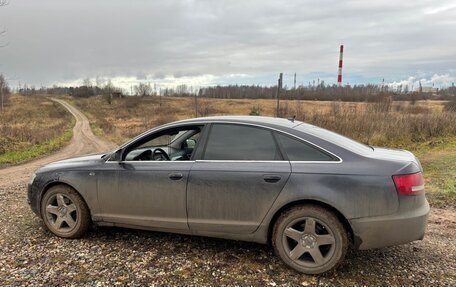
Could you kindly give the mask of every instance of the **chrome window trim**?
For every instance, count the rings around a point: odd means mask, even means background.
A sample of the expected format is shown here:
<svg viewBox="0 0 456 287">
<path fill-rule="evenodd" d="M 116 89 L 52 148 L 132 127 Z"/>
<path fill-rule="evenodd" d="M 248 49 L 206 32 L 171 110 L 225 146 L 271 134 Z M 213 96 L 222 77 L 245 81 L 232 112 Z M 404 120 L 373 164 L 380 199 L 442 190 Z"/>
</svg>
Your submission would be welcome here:
<svg viewBox="0 0 456 287">
<path fill-rule="evenodd" d="M 296 163 L 300 164 L 298 163 L 303 163 L 308 164 L 306 163 L 317 164 L 325 164 L 323 163 L 330 164 L 338 164 L 343 162 L 342 159 L 341 159 L 338 157 L 340 160 L 341 161 L 290 161 L 291 164 Z"/>
<path fill-rule="evenodd" d="M 214 163 L 218 162 L 225 163 L 307 163 L 318 163 L 337 164 L 343 162 L 341 161 L 293 161 L 279 160 L 275 161 L 257 160 L 197 160 L 194 162 L 199 163 Z"/>
<path fill-rule="evenodd" d="M 283 160 L 241 160 L 197 160 L 194 162 L 201 163 L 214 163 L 218 162 L 229 163 L 289 163 L 289 161 Z"/>
<path fill-rule="evenodd" d="M 189 160 L 171 161 L 161 161 L 147 160 L 149 161 L 143 160 L 139 161 L 139 160 L 137 161 L 107 161 L 107 163 L 114 163 L 118 164 L 127 163 L 184 163 L 182 162 L 191 163 L 195 163 L 195 160 Z"/>
<path fill-rule="evenodd" d="M 123 161 L 119 162 L 115 161 L 108 161 L 105 163 L 113 163 L 117 164 L 128 163 L 179 163 L 187 162 L 185 163 L 214 163 L 218 162 L 227 163 L 329 163 L 333 164 L 336 163 L 340 163 L 340 161 L 298 161 L 276 160 L 223 160 L 199 160 L 187 161 L 189 160 L 181 161 L 155 161 L 152 160 L 148 161 Z"/>
</svg>

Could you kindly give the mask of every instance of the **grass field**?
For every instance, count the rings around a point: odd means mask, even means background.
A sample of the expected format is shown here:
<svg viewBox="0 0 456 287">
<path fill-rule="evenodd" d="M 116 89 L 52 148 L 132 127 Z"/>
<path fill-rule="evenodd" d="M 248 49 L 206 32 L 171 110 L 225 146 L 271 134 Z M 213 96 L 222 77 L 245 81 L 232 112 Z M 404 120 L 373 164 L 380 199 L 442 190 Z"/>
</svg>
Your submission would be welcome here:
<svg viewBox="0 0 456 287">
<path fill-rule="evenodd" d="M 47 98 L 34 96 L 21 96 L 15 95 L 10 98 L 8 106 L 6 106 L 3 113 L 0 113 L 0 166 L 19 163 L 34 158 L 50 153 L 62 147 L 71 139 L 74 120 L 71 114 L 59 104 L 54 102 Z"/>
<path fill-rule="evenodd" d="M 305 101 L 282 101 L 280 112 L 283 117 L 296 116 L 297 119 L 335 131 L 372 145 L 385 145 L 393 147 L 403 147 L 442 137 L 456 135 L 456 113 L 444 113 L 442 102 L 434 101 L 418 102 L 414 105 L 404 102 L 359 103 L 341 102 Z M 107 138 L 119 144 L 142 132 L 160 124 L 176 120 L 195 117 L 194 98 L 164 98 L 160 100 L 156 97 L 128 97 L 114 100 L 112 105 L 108 105 L 102 97 L 72 99 L 73 103 L 87 114 L 99 132 L 103 132 Z M 205 99 L 198 99 L 198 116 L 225 115 L 247 115 L 251 114 L 269 116 L 274 116 L 276 102 L 273 100 Z"/>
<path fill-rule="evenodd" d="M 420 101 L 414 104 L 406 102 L 354 103 L 346 102 L 342 103 L 318 101 L 281 101 L 281 113 L 285 116 L 296 115 L 298 119 L 335 131 L 369 144 L 383 146 L 408 149 L 418 155 L 425 171 L 428 196 L 432 204 L 440 206 L 449 205 L 456 207 L 456 113 L 443 113 L 443 103 L 439 101 Z M 70 100 L 88 116 L 96 133 L 120 144 L 148 129 L 167 122 L 195 117 L 194 98 L 180 98 L 130 97 L 114 100 L 110 106 L 100 97 L 86 99 L 80 98 Z M 243 115 L 256 114 L 270 116 L 274 115 L 276 102 L 272 100 L 199 99 L 199 116 L 222 115 Z"/>
<path fill-rule="evenodd" d="M 456 113 L 443 113 L 443 103 L 438 101 L 422 101 L 412 105 L 406 102 L 354 103 L 346 102 L 342 103 L 318 101 L 281 101 L 281 113 L 285 116 L 296 115 L 298 119 L 335 131 L 369 144 L 383 146 L 408 149 L 418 155 L 425 171 L 427 189 L 430 201 L 435 205 L 442 206 L 447 205 L 456 206 Z M 34 97 L 12 96 L 9 105 L 0 116 L 0 165 L 19 163 L 51 152 L 65 145 L 71 138 L 74 119 L 62 106 L 44 97 Z M 194 99 L 188 98 L 129 97 L 114 100 L 111 106 L 101 97 L 85 98 L 66 98 L 82 110 L 90 120 L 94 133 L 120 144 L 144 131 L 161 124 L 176 120 L 195 117 Z M 270 116 L 274 115 L 276 102 L 272 100 L 260 100 L 198 99 L 198 116 L 223 115 L 233 114 L 238 115 L 256 114 Z"/>
<path fill-rule="evenodd" d="M 425 171 L 426 187 L 426 191 L 430 200 L 432 205 L 442 207 L 447 206 L 456 207 L 456 138 L 449 138 L 441 140 L 440 142 L 433 142 L 428 145 L 424 144 L 413 150 L 420 160 Z"/>
</svg>

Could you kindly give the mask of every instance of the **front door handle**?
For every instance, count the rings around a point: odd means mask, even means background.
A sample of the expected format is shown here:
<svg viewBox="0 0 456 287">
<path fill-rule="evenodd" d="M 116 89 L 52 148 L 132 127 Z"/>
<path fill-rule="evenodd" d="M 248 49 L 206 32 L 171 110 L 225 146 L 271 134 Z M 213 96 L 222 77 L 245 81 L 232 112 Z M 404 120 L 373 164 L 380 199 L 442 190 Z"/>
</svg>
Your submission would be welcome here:
<svg viewBox="0 0 456 287">
<path fill-rule="evenodd" d="M 170 173 L 169 176 L 170 179 L 173 180 L 179 180 L 183 178 L 183 174 L 181 173 Z"/>
<path fill-rule="evenodd" d="M 263 178 L 265 182 L 270 183 L 275 183 L 281 180 L 281 176 L 277 175 L 264 175 Z"/>
</svg>

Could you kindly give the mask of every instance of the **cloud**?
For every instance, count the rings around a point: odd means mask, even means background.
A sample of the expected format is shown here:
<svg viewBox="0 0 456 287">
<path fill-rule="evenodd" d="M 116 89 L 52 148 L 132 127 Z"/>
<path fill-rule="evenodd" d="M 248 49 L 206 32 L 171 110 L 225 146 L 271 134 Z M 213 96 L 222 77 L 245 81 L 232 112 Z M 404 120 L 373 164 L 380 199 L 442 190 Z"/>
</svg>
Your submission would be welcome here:
<svg viewBox="0 0 456 287">
<path fill-rule="evenodd" d="M 442 6 L 435 8 L 430 9 L 425 11 L 426 14 L 436 14 L 448 11 L 456 8 L 456 4 L 451 4 L 443 6 Z"/>
<path fill-rule="evenodd" d="M 11 1 L 10 5 L 0 8 L 0 26 L 9 29 L 3 40 L 10 44 L 0 50 L 0 72 L 18 76 L 21 82 L 36 85 L 75 81 L 88 77 L 105 77 L 164 82 L 168 79 L 206 83 L 209 75 L 212 83 L 247 83 L 275 84 L 278 72 L 290 75 L 297 72 L 300 77 L 299 82 L 308 82 L 319 77 L 332 84 L 336 79 L 339 44 L 345 44 L 344 77 L 352 83 L 379 82 L 384 77 L 389 83 L 422 73 L 454 76 L 456 63 L 456 38 L 454 34 L 456 27 L 456 11 L 452 0 L 440 0 L 437 8 L 434 1 L 422 0 L 411 1 L 379 0 L 366 1 L 356 0 L 341 1 L 333 0 L 292 1 L 234 0 L 222 4 L 218 1 L 198 0 L 189 1 L 171 0 L 139 1 L 130 2 L 122 0 L 74 1 L 43 0 L 39 1 Z M 228 75 L 249 75 L 244 77 Z"/>
<path fill-rule="evenodd" d="M 153 79 L 163 79 L 167 76 L 166 75 L 160 72 L 156 72 L 153 76 Z"/>
<path fill-rule="evenodd" d="M 147 75 L 145 73 L 141 72 L 139 72 L 136 77 L 137 80 L 145 80 L 147 79 Z"/>
<path fill-rule="evenodd" d="M 393 88 L 396 88 L 400 86 L 404 87 L 407 86 L 410 90 L 415 89 L 421 84 L 423 87 L 427 87 L 444 88 L 451 86 L 456 82 L 456 76 L 452 76 L 449 74 L 433 74 L 432 76 L 428 77 L 410 76 L 406 79 L 389 83 L 387 85 Z"/>
</svg>

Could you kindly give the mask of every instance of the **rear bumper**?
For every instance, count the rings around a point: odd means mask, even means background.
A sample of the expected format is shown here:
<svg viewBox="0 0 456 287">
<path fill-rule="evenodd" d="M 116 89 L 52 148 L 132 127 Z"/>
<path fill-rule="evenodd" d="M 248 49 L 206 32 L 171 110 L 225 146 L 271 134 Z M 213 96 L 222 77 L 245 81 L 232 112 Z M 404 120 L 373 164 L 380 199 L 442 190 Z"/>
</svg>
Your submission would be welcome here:
<svg viewBox="0 0 456 287">
<path fill-rule="evenodd" d="M 370 249 L 402 244 L 423 239 L 427 223 L 427 220 L 430 208 L 428 202 L 425 200 L 424 204 L 417 209 L 392 215 L 385 216 L 354 219 L 350 220 L 350 222 L 354 235 L 354 244 L 356 249 Z"/>
</svg>

